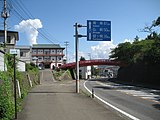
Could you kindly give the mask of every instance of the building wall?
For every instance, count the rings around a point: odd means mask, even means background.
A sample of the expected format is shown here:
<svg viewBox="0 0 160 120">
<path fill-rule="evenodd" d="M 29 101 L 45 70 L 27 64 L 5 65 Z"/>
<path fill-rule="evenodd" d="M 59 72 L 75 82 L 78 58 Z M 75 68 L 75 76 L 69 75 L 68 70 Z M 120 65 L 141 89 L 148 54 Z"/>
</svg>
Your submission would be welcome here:
<svg viewBox="0 0 160 120">
<path fill-rule="evenodd" d="M 3 54 L 0 50 L 0 71 L 4 71 L 4 52 Z"/>
<path fill-rule="evenodd" d="M 27 64 L 23 61 L 18 61 L 17 67 L 18 69 L 18 71 L 25 72 L 26 70 L 25 64 Z"/>
<path fill-rule="evenodd" d="M 81 78 L 82 79 L 90 79 L 91 77 L 91 66 L 87 66 L 85 67 L 80 67 L 80 73 L 79 71 Z"/>
<path fill-rule="evenodd" d="M 21 61 L 25 61 L 26 63 L 30 63 L 31 61 L 31 50 L 30 46 L 16 46 L 15 49 L 19 49 L 20 51 L 18 55 L 17 56 Z"/>
<path fill-rule="evenodd" d="M 52 69 L 53 67 L 57 67 L 62 65 L 63 63 L 63 58 L 64 54 L 63 53 L 63 49 L 61 48 L 42 48 L 44 49 L 40 48 L 32 48 L 32 58 L 32 62 L 36 63 L 38 65 L 42 63 L 50 62 L 50 68 Z M 37 59 L 35 62 L 35 59 L 33 59 L 34 58 L 38 58 Z"/>
<path fill-rule="evenodd" d="M 22 49 L 20 52 L 20 60 L 27 62 L 25 63 L 30 63 L 31 59 L 31 53 L 29 52 L 32 52 L 28 49 Z"/>
</svg>

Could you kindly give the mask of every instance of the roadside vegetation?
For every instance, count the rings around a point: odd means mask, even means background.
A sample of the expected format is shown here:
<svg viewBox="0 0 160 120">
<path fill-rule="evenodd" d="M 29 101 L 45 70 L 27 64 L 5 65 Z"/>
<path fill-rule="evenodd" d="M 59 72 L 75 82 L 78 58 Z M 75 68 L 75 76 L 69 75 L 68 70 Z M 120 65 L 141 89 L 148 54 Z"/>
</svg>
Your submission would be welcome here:
<svg viewBox="0 0 160 120">
<path fill-rule="evenodd" d="M 71 80 L 72 80 L 72 77 L 69 70 L 56 70 L 58 71 L 53 71 L 53 75 L 56 80 L 58 81 Z"/>
<path fill-rule="evenodd" d="M 143 82 L 150 83 L 159 83 L 160 85 L 160 79 L 159 81 L 160 75 L 160 71 L 159 73 L 160 65 L 160 34 L 154 31 L 153 27 L 159 27 L 160 25 L 160 16 L 155 22 L 154 20 L 151 26 L 144 27 L 143 32 L 147 32 L 150 34 L 144 39 L 142 40 L 141 41 L 137 35 L 132 44 L 129 42 L 121 43 L 114 49 L 111 52 L 110 58 L 115 60 L 120 61 L 128 65 L 129 66 L 122 68 L 122 66 L 119 70 L 118 77 L 120 80 L 133 81 Z"/>
<path fill-rule="evenodd" d="M 7 67 L 7 71 L 0 71 L 0 120 L 10 120 L 14 118 L 14 84 L 13 85 L 14 79 L 14 72 L 13 68 L 14 68 L 13 60 L 13 56 L 9 54 L 5 54 L 5 60 Z M 20 87 L 21 91 L 21 98 L 19 95 L 17 90 L 17 111 L 21 111 L 22 107 L 22 102 L 23 100 L 26 96 L 31 87 L 28 81 L 27 75 L 28 73 L 32 81 L 33 86 L 39 83 L 38 78 L 38 69 L 36 67 L 29 64 L 28 65 L 27 63 L 26 68 L 27 71 L 23 73 L 24 72 L 18 72 L 20 71 L 16 70 L 16 78 L 19 82 Z"/>
</svg>

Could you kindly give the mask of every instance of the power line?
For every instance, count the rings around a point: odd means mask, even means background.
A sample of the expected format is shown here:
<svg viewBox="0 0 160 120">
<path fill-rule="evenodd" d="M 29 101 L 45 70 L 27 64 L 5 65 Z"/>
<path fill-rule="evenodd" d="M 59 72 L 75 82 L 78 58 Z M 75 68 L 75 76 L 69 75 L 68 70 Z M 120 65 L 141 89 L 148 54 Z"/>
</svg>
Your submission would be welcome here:
<svg viewBox="0 0 160 120">
<path fill-rule="evenodd" d="M 9 1 L 12 2 L 12 5 L 9 6 L 12 6 L 13 4 L 14 9 L 13 7 L 14 13 L 12 14 L 14 14 L 21 20 L 26 20 L 27 18 L 30 19 L 34 19 L 33 15 L 31 14 L 27 8 L 23 3 L 21 0 L 18 1 L 20 2 L 11 0 Z M 40 36 L 45 39 L 51 43 L 56 43 L 52 41 L 51 38 L 52 37 L 53 39 L 53 36 L 48 32 L 44 29 L 39 29 L 37 30 L 34 26 L 30 24 L 32 27 L 38 31 Z M 60 42 L 54 38 L 54 41 L 56 41 L 60 43 L 62 42 Z"/>
</svg>

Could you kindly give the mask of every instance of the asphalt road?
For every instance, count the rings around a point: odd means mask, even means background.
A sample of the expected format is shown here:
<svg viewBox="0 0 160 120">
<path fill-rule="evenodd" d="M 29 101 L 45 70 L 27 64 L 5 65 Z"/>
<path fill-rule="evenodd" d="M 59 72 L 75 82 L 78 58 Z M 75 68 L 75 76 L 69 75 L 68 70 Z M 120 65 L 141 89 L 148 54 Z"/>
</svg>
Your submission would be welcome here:
<svg viewBox="0 0 160 120">
<path fill-rule="evenodd" d="M 53 75 L 52 75 L 50 70 L 43 70 L 41 76 L 41 85 L 38 85 L 35 87 L 29 92 L 27 97 L 25 98 L 24 103 L 23 109 L 22 111 L 18 113 L 18 119 L 16 120 L 122 120 L 126 119 L 124 118 L 119 114 L 110 110 L 111 109 L 107 109 L 102 105 L 92 99 L 85 94 L 80 93 L 80 94 L 75 93 L 75 81 L 63 81 L 59 82 L 54 80 Z"/>
<path fill-rule="evenodd" d="M 160 118 L 160 91 L 158 90 L 149 89 L 132 86 L 128 86 L 119 84 L 112 83 L 107 81 L 108 82 L 103 83 L 97 80 L 89 80 L 91 81 L 86 81 L 84 84 L 85 87 L 91 91 L 92 91 L 92 87 L 94 90 L 94 92 L 97 97 L 103 101 L 107 102 L 107 104 L 111 105 L 112 109 L 115 107 L 119 110 L 127 114 L 129 118 L 133 119 L 150 120 L 159 120 Z"/>
</svg>

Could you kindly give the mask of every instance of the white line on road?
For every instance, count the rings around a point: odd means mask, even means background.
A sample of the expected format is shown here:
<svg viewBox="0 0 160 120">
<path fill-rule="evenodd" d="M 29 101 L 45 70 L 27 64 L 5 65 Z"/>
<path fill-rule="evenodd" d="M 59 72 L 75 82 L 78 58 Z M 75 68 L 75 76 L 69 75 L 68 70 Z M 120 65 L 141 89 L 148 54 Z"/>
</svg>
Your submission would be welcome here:
<svg viewBox="0 0 160 120">
<path fill-rule="evenodd" d="M 131 115 L 128 113 L 118 108 L 107 102 L 101 98 L 99 97 L 95 94 L 94 96 L 102 102 L 109 106 L 110 107 L 121 113 L 126 116 L 134 120 L 140 120 L 140 119 L 135 117 L 132 115 Z M 86 82 L 88 81 L 85 81 L 84 84 L 85 89 L 91 94 L 92 94 L 91 90 L 89 90 L 86 86 Z"/>
</svg>

